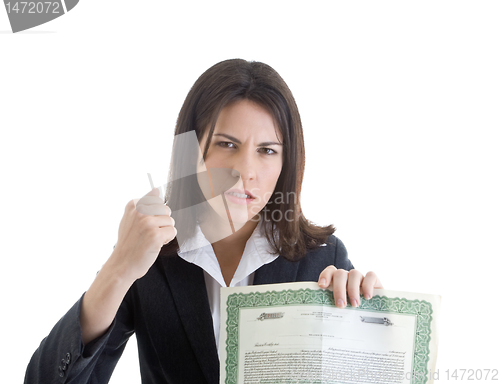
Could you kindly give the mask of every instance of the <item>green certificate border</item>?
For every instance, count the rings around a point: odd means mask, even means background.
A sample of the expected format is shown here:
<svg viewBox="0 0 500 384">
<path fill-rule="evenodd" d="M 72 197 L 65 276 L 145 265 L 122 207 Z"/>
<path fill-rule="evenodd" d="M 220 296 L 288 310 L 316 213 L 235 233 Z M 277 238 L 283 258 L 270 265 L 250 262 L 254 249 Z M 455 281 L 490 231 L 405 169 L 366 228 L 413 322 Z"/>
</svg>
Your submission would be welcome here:
<svg viewBox="0 0 500 384">
<path fill-rule="evenodd" d="M 238 337 L 240 310 L 246 308 L 252 308 L 289 305 L 314 305 L 335 306 L 332 292 L 328 290 L 298 289 L 300 290 L 291 290 L 244 293 L 232 294 L 227 297 L 227 314 L 226 329 L 227 333 L 226 346 L 226 377 L 225 384 L 237 384 L 238 368 Z M 412 315 L 416 317 L 414 340 L 414 351 L 412 365 L 412 384 L 425 384 L 428 379 L 427 365 L 429 360 L 431 334 L 432 304 L 423 300 L 410 300 L 403 298 L 389 298 L 385 296 L 375 296 L 369 300 L 361 297 L 360 307 L 354 308 L 348 303 L 347 308 L 351 310 L 370 310 L 379 312 Z M 300 383 L 307 383 L 301 380 Z"/>
</svg>

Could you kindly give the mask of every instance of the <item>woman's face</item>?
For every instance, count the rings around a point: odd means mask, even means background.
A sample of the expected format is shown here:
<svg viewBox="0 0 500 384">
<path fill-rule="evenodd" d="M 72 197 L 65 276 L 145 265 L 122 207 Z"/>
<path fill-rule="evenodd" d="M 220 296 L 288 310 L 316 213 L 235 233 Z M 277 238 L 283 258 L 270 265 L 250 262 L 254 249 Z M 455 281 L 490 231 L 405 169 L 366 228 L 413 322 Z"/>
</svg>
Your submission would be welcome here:
<svg viewBox="0 0 500 384">
<path fill-rule="evenodd" d="M 259 213 L 269 200 L 274 190 L 282 168 L 283 160 L 283 152 L 282 139 L 271 115 L 262 106 L 245 99 L 230 104 L 223 109 L 218 117 L 211 142 L 203 165 L 198 161 L 199 176 L 206 166 L 210 178 L 197 177 L 202 190 L 211 207 L 221 218 L 233 221 L 235 231 Z M 222 197 L 214 198 L 214 183 L 215 190 L 219 189 L 226 201 L 229 212 L 229 218 Z M 200 149 L 204 149 L 208 134 L 208 128 L 200 143 Z"/>
</svg>

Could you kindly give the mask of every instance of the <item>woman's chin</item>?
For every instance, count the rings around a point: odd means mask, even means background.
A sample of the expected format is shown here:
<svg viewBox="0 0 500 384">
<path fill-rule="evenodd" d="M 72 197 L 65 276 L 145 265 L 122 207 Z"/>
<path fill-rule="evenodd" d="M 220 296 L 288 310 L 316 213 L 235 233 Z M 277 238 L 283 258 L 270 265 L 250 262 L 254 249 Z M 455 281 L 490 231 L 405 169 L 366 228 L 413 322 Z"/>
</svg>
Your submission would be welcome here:
<svg viewBox="0 0 500 384">
<path fill-rule="evenodd" d="M 231 219 L 233 223 L 237 223 L 243 225 L 252 219 L 253 215 L 245 209 L 244 210 L 240 209 L 231 209 L 231 207 L 229 211 Z"/>
<path fill-rule="evenodd" d="M 237 231 L 250 221 L 255 222 L 256 215 L 253 211 L 254 209 L 250 210 L 247 206 L 239 206 L 229 205 L 229 213 L 222 204 L 210 204 L 211 208 L 212 208 L 211 212 L 212 214 L 207 216 L 208 221 L 213 223 L 213 225 L 221 226 L 225 228 L 228 226 Z"/>
</svg>

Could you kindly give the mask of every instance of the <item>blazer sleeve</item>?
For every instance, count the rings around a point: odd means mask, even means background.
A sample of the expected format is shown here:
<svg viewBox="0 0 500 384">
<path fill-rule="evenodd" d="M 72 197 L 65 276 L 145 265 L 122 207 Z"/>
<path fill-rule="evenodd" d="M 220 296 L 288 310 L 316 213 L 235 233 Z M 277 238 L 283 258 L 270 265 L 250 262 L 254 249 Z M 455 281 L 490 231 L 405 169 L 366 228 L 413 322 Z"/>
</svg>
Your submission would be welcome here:
<svg viewBox="0 0 500 384">
<path fill-rule="evenodd" d="M 103 335 L 84 346 L 81 338 L 80 314 L 83 295 L 56 324 L 34 353 L 28 365 L 25 377 L 25 384 L 63 383 L 80 384 L 94 384 L 107 383 L 122 353 L 129 338 L 134 333 L 127 295 L 120 306 L 115 318 L 107 331 Z"/>
<path fill-rule="evenodd" d="M 331 238 L 334 242 L 335 246 L 334 259 L 333 265 L 338 269 L 343 269 L 348 271 L 355 268 L 350 260 L 349 261 L 347 250 L 345 246 L 342 241 L 338 238 L 332 235 Z"/>
<path fill-rule="evenodd" d="M 354 267 L 349 259 L 346 248 L 340 239 L 332 234 L 324 245 L 308 251 L 306 255 L 297 261 L 290 261 L 281 256 L 276 259 L 272 262 L 263 266 L 256 271 L 253 284 L 255 285 L 264 284 L 293 282 L 306 281 L 318 281 L 319 276 L 322 271 L 329 266 L 333 265 L 338 269 L 352 270 Z"/>
<path fill-rule="evenodd" d="M 348 257 L 348 253 L 346 248 L 342 241 L 334 235 L 330 235 L 325 244 L 313 250 L 309 251 L 307 255 L 302 259 L 299 262 L 296 281 L 317 281 L 321 272 L 327 267 L 332 265 L 339 269 L 343 269 L 348 271 L 354 268 L 353 264 Z"/>
</svg>

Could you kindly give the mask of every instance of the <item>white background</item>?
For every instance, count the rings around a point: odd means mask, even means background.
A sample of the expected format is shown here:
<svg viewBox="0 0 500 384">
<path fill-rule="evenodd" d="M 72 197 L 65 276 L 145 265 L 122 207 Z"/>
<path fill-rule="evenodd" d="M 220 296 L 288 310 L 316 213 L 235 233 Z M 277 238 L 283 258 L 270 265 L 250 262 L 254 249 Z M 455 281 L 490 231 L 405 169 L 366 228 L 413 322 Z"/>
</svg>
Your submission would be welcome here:
<svg viewBox="0 0 500 384">
<path fill-rule="evenodd" d="M 86 290 L 112 250 L 125 203 L 150 191 L 146 172 L 152 172 L 156 184 L 166 180 L 174 128 L 179 109 L 193 82 L 210 66 L 229 57 L 262 61 L 277 69 L 294 93 L 303 121 L 307 162 L 301 200 L 306 218 L 320 224 L 334 223 L 356 269 L 377 272 L 386 289 L 438 294 L 442 296 L 438 363 L 441 381 L 446 381 L 446 369 L 499 369 L 497 301 L 498 295 L 499 172 L 500 84 L 500 4 L 492 1 L 463 1 L 250 2 L 82 1 L 68 15 L 22 33 L 12 34 L 6 13 L 0 8 L 1 244 L 1 316 L 0 383 L 21 383 L 31 355 L 56 322 Z M 111 383 L 140 383 L 136 348 L 132 339 L 116 369 Z"/>
</svg>

